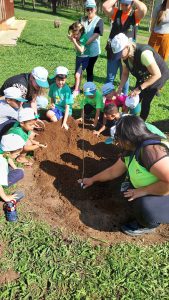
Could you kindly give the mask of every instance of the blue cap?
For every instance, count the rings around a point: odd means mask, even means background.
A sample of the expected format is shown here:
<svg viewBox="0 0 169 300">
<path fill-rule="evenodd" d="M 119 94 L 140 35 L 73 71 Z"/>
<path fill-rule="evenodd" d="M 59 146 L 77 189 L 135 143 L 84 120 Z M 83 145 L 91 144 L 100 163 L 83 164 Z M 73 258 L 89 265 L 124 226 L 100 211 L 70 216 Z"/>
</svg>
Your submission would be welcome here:
<svg viewBox="0 0 169 300">
<path fill-rule="evenodd" d="M 102 89 L 102 93 L 103 95 L 104 96 L 110 93 L 114 90 L 114 85 L 110 82 L 105 84 L 104 84 L 101 89 Z"/>
<path fill-rule="evenodd" d="M 85 8 L 95 8 L 96 6 L 96 2 L 93 0 L 87 0 L 85 4 Z"/>
<path fill-rule="evenodd" d="M 83 87 L 84 93 L 84 95 L 88 96 L 92 96 L 95 95 L 96 91 L 96 85 L 92 82 L 86 82 Z"/>
<path fill-rule="evenodd" d="M 123 4 L 130 5 L 132 2 L 132 0 L 120 0 L 120 3 Z"/>
</svg>

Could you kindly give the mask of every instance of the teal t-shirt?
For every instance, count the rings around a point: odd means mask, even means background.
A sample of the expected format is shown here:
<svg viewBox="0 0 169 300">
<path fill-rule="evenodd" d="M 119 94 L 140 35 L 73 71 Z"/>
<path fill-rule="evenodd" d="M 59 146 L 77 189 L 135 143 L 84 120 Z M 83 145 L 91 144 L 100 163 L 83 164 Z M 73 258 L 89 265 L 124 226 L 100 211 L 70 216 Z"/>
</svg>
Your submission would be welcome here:
<svg viewBox="0 0 169 300">
<path fill-rule="evenodd" d="M 73 114 L 72 113 L 72 107 L 73 103 L 74 103 L 72 94 L 70 89 L 68 85 L 66 84 L 61 88 L 60 88 L 55 84 L 57 83 L 53 83 L 50 87 L 49 93 L 49 97 L 51 97 L 54 101 L 55 107 L 57 108 L 64 113 L 65 111 L 65 106 L 68 105 L 69 105 L 69 115 Z"/>
<path fill-rule="evenodd" d="M 103 97 L 100 91 L 98 90 L 96 90 L 95 96 L 94 98 L 90 98 L 87 96 L 86 95 L 83 101 L 82 101 L 80 106 L 81 106 L 82 109 L 84 105 L 89 104 L 95 108 L 96 109 L 101 109 L 101 111 L 103 111 L 104 105 L 103 101 Z"/>
<path fill-rule="evenodd" d="M 31 134 L 31 131 L 25 132 L 20 125 L 19 122 L 16 122 L 13 127 L 11 127 L 7 133 L 8 134 L 10 133 L 19 135 L 26 143 L 29 138 Z"/>
<path fill-rule="evenodd" d="M 89 56 L 89 47 L 90 46 L 86 45 L 86 43 L 88 40 L 88 38 L 86 34 L 83 34 L 80 39 L 79 42 L 80 42 L 80 46 L 84 46 L 84 48 L 85 48 L 83 53 L 79 52 L 80 51 L 76 51 L 76 56 L 81 57 L 85 56 Z"/>
</svg>

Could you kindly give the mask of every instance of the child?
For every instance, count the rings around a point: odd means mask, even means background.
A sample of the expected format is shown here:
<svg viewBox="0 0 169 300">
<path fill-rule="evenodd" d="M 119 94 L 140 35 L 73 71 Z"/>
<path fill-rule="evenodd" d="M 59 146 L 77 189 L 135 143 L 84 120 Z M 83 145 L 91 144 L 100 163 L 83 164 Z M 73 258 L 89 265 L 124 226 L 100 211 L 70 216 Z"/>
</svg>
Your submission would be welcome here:
<svg viewBox="0 0 169 300">
<path fill-rule="evenodd" d="M 36 126 L 36 122 L 37 116 L 35 116 L 34 111 L 32 108 L 24 108 L 19 111 L 18 120 L 20 122 L 15 123 L 13 127 L 8 131 L 8 134 L 14 134 L 21 137 L 22 138 L 24 142 L 24 146 L 22 151 L 18 157 L 17 158 L 17 162 L 19 162 L 23 163 L 28 166 L 32 166 L 32 163 L 26 159 L 26 153 L 37 149 L 40 147 L 44 148 L 46 145 L 41 144 L 33 139 L 35 135 L 33 131 Z"/>
<path fill-rule="evenodd" d="M 104 98 L 104 102 L 105 106 L 109 104 L 115 104 L 118 108 L 121 107 L 122 107 L 122 112 L 128 112 L 128 108 L 126 107 L 125 102 L 127 96 L 123 95 L 124 94 L 118 95 L 117 95 L 114 89 L 114 87 L 111 82 L 107 83 L 102 86 L 102 94 Z"/>
<path fill-rule="evenodd" d="M 0 138 L 7 132 L 9 128 L 13 126 L 13 125 L 18 119 L 18 112 L 20 108 L 22 105 L 22 103 L 27 102 L 27 100 L 21 97 L 21 92 L 19 88 L 15 87 L 10 87 L 4 90 L 4 92 L 5 100 L 0 100 Z"/>
<path fill-rule="evenodd" d="M 83 87 L 84 91 L 85 98 L 84 99 L 81 103 L 81 108 L 85 107 L 84 108 L 84 112 L 85 116 L 90 116 L 90 114 L 94 111 L 96 111 L 93 126 L 95 127 L 97 126 L 100 115 L 100 114 L 103 110 L 104 105 L 103 102 L 103 98 L 100 92 L 96 89 L 96 85 L 92 82 L 86 82 Z M 81 113 L 81 118 L 77 120 L 82 120 L 82 115 Z"/>
<path fill-rule="evenodd" d="M 92 132 L 97 136 L 106 129 L 106 127 L 110 128 L 110 133 L 111 137 L 107 138 L 105 141 L 106 144 L 110 144 L 113 142 L 115 133 L 116 131 L 116 125 L 117 123 L 120 119 L 121 118 L 127 114 L 118 111 L 118 107 L 115 104 L 111 103 L 113 104 L 108 104 L 104 109 L 104 117 L 103 122 L 104 120 L 103 126 L 97 131 Z M 157 128 L 153 125 L 148 123 L 146 123 L 147 128 L 152 132 L 157 134 L 163 137 L 164 138 L 166 138 L 166 136 Z M 110 123 L 109 124 L 105 122 L 108 121 L 110 122 Z M 111 123 L 112 122 L 114 122 L 115 123 Z"/>
<path fill-rule="evenodd" d="M 82 72 L 87 68 L 89 60 L 89 52 L 86 44 L 88 40 L 87 36 L 85 33 L 85 29 L 83 25 L 79 22 L 76 22 L 69 26 L 68 33 L 69 33 L 68 37 L 70 40 L 74 45 L 76 50 L 76 57 L 75 76 L 75 86 L 73 94 L 74 99 L 80 92 L 80 85 L 82 77 Z"/>
<path fill-rule="evenodd" d="M 20 180 L 24 177 L 24 174 L 23 169 L 17 168 L 13 161 L 21 152 L 23 148 L 24 144 L 24 140 L 19 136 L 14 134 L 7 134 L 2 137 L 0 145 L 0 197 L 3 201 L 8 202 L 12 200 L 18 200 L 18 194 L 17 192 L 11 195 L 7 195 L 4 190 L 3 187 L 4 186 L 8 187 L 14 184 Z"/>
<path fill-rule="evenodd" d="M 56 68 L 55 73 L 55 83 L 54 83 L 50 86 L 49 95 L 51 98 L 51 109 L 47 111 L 47 114 L 46 114 L 50 121 L 55 122 L 63 118 L 62 128 L 64 128 L 68 131 L 69 127 L 67 124 L 67 120 L 69 115 L 72 115 L 72 109 L 73 99 L 70 88 L 69 87 L 66 83 L 66 81 L 68 73 L 68 69 L 64 67 L 60 66 Z"/>
</svg>

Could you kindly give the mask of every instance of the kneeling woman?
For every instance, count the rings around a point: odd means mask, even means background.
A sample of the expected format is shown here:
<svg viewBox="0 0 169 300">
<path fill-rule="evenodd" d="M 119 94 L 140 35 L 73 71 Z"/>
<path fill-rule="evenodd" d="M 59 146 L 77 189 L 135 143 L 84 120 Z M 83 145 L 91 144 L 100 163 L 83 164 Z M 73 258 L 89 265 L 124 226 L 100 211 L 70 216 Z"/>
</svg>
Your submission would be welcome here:
<svg viewBox="0 0 169 300">
<path fill-rule="evenodd" d="M 162 140 L 160 136 L 149 131 L 142 119 L 136 116 L 127 115 L 121 118 L 116 127 L 116 140 L 118 144 L 123 150 L 123 154 L 114 165 L 92 177 L 83 179 L 83 188 L 86 188 L 99 181 L 102 182 L 115 179 L 126 173 L 130 183 L 123 189 L 124 197 L 128 200 L 133 216 L 133 222 L 126 224 L 121 227 L 122 231 L 130 235 L 139 235 L 152 232 L 161 224 L 169 223 L 169 144 L 166 140 Z"/>
</svg>

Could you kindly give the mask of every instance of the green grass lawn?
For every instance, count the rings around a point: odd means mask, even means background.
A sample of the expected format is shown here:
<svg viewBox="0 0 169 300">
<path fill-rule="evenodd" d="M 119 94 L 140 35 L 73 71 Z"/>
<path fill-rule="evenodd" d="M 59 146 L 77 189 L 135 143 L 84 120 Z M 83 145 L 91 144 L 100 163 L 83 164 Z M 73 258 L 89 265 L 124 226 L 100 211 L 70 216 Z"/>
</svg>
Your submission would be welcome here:
<svg viewBox="0 0 169 300">
<path fill-rule="evenodd" d="M 91 300 L 169 300 L 169 261 L 168 257 L 169 249 L 169 244 L 150 246 L 137 246 L 133 244 L 124 244 L 112 246 L 94 246 L 87 242 L 82 241 L 73 236 L 65 238 L 59 230 L 54 230 L 46 224 L 39 223 L 20 213 L 20 221 L 15 224 L 6 223 L 3 215 L 0 219 L 1 243 L 5 245 L 5 250 L 0 258 L 0 269 L 2 273 L 9 269 L 13 269 L 20 274 L 20 278 L 16 281 L 0 286 L 0 300 L 32 300 L 60 300 L 64 299 Z M 15 11 L 17 19 L 27 19 L 27 24 L 18 42 L 16 47 L 0 47 L 0 60 L 1 64 L 0 85 L 7 78 L 12 75 L 31 71 L 33 67 L 40 65 L 46 67 L 52 75 L 55 68 L 59 65 L 64 65 L 71 71 L 68 79 L 68 84 L 73 85 L 75 55 L 72 45 L 66 37 L 68 25 L 80 17 L 80 13 L 62 9 L 57 13 L 63 25 L 58 29 L 54 29 L 53 24 L 54 16 L 50 14 L 50 10 L 38 7 L 38 11 L 32 12 L 30 5 L 26 11 L 19 8 L 19 2 L 15 1 L 16 7 Z M 148 121 L 161 121 L 169 118 L 168 92 L 169 84 L 168 82 L 162 92 L 162 96 L 154 100 Z M 102 53 L 95 67 L 95 80 L 99 89 L 104 82 L 106 73 L 106 60 L 104 48 L 108 34 L 109 26 L 105 25 L 106 31 L 102 40 Z M 135 80 L 131 77 L 131 87 Z"/>
</svg>

